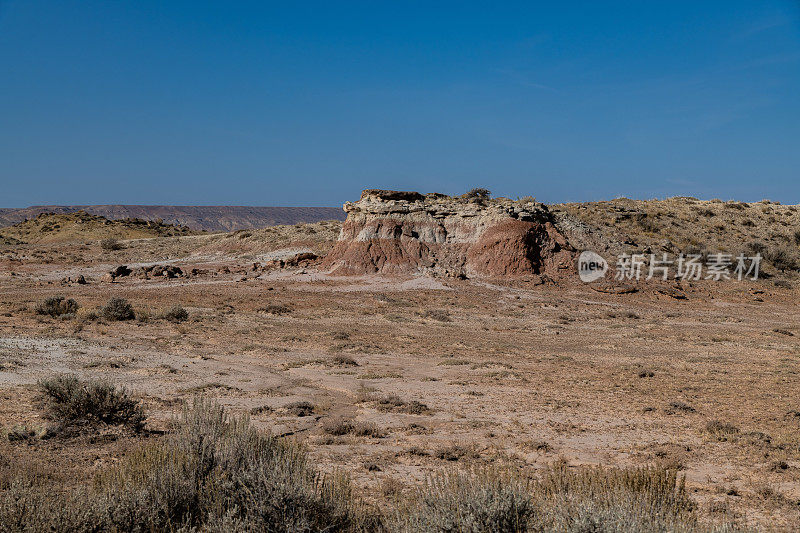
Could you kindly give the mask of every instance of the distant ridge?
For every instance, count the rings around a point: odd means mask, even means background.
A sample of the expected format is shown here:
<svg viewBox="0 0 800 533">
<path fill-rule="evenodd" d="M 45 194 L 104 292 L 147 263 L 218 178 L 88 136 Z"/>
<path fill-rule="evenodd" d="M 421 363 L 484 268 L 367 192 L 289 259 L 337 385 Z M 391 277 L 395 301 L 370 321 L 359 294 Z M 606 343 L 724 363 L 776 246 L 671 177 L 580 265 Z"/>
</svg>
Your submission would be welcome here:
<svg viewBox="0 0 800 533">
<path fill-rule="evenodd" d="M 0 208 L 0 227 L 10 226 L 26 219 L 31 219 L 42 213 L 52 212 L 62 214 L 81 210 L 113 220 L 129 218 L 139 218 L 145 220 L 161 220 L 167 224 L 183 225 L 195 230 L 218 231 L 232 231 L 242 229 L 253 229 L 277 225 L 318 222 L 324 220 L 344 220 L 345 214 L 341 208 L 335 207 L 263 207 L 241 206 L 159 206 L 137 205 L 46 205 L 23 208 Z"/>
</svg>

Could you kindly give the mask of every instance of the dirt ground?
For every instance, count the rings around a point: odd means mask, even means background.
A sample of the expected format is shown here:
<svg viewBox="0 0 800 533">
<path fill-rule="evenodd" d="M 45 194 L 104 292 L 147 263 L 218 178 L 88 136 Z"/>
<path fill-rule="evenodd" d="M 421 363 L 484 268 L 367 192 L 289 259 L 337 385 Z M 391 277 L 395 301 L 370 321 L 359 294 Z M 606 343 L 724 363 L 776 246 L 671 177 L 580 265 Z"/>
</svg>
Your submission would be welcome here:
<svg viewBox="0 0 800 533">
<path fill-rule="evenodd" d="M 665 463 L 680 468 L 705 517 L 733 517 L 757 528 L 800 529 L 800 319 L 794 278 L 684 284 L 685 299 L 676 299 L 644 281 L 633 294 L 602 294 L 576 280 L 553 284 L 427 278 L 330 277 L 311 268 L 251 271 L 253 258 L 203 251 L 203 236 L 136 241 L 109 257 L 95 247 L 77 244 L 45 245 L 3 251 L 0 274 L 0 431 L 46 424 L 37 403 L 36 380 L 59 372 L 112 380 L 134 392 L 146 405 L 151 439 L 196 394 L 211 397 L 235 411 L 251 413 L 253 422 L 268 431 L 305 442 L 320 468 L 347 472 L 366 499 L 379 501 L 418 482 L 441 467 L 504 462 L 532 469 L 556 461 L 621 466 Z M 0 443 L 0 454 L 8 461 L 60 461 L 64 473 L 88 475 L 117 458 L 142 437 L 111 435 L 67 441 L 54 439 Z M 174 264 L 207 272 L 190 278 L 98 280 L 111 266 L 149 261 Z M 35 314 L 35 305 L 55 294 L 75 299 L 81 307 L 75 317 L 60 319 Z M 140 318 L 112 323 L 91 314 L 113 296 L 129 299 Z M 374 424 L 369 435 L 332 435 L 330 422 L 341 419 Z M 176 303 L 188 311 L 189 319 L 178 324 L 157 317 Z M 62 283 L 62 278 L 85 275 L 88 284 Z"/>
</svg>

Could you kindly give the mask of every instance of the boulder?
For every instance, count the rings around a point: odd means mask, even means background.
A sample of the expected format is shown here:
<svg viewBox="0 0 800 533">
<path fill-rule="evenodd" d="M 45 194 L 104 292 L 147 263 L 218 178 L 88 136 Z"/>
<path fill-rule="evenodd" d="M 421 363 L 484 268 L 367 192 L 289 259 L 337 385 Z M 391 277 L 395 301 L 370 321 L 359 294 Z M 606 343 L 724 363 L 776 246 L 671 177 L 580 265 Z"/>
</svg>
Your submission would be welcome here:
<svg viewBox="0 0 800 533">
<path fill-rule="evenodd" d="M 121 277 L 125 277 L 131 274 L 132 270 L 125 265 L 119 265 L 113 269 L 109 272 L 113 278 Z"/>
</svg>

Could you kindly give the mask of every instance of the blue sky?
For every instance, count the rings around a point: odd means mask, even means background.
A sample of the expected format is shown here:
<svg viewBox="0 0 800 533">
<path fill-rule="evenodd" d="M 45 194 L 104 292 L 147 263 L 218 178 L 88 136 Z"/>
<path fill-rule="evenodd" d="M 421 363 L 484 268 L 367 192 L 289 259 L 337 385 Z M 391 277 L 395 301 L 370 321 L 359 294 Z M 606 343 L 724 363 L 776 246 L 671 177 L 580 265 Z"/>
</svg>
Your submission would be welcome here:
<svg viewBox="0 0 800 533">
<path fill-rule="evenodd" d="M 356 197 L 363 187 L 459 193 L 480 185 L 507 197 L 531 195 L 548 202 L 682 195 L 753 201 L 768 198 L 786 203 L 800 203 L 800 3 L 796 1 L 544 2 L 271 2 L 0 0 L 0 206 L 15 207 L 36 204 L 117 203 L 203 205 L 335 205 Z"/>
</svg>

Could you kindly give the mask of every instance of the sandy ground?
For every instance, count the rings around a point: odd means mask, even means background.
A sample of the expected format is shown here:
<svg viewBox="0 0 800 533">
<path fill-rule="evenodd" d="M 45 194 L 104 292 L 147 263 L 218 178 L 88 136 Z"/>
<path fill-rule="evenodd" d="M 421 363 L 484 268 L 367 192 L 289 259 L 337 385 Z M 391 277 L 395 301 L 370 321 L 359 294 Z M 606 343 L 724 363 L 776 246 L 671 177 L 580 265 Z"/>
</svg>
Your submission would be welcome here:
<svg viewBox="0 0 800 533">
<path fill-rule="evenodd" d="M 171 260 L 186 270 L 197 267 L 214 273 L 189 279 L 123 279 L 112 284 L 97 281 L 110 264 L 100 259 L 72 264 L 31 260 L 0 263 L 0 424 L 4 428 L 45 423 L 37 406 L 35 381 L 58 372 L 109 379 L 132 390 L 147 405 L 150 429 L 161 430 L 185 401 L 201 393 L 252 417 L 253 422 L 268 431 L 306 442 L 320 467 L 347 471 L 366 498 L 378 500 L 444 466 L 505 462 L 533 469 L 563 458 L 571 464 L 636 465 L 666 463 L 680 468 L 706 517 L 733 516 L 751 525 L 791 530 L 800 527 L 800 324 L 796 289 L 776 286 L 774 281 L 701 283 L 684 287 L 688 299 L 677 301 L 643 282 L 635 294 L 604 294 L 577 282 L 537 285 L 532 283 L 415 278 L 332 278 L 310 268 L 248 274 L 249 263 L 228 257 L 189 255 Z M 2 446 L 11 455 L 74 456 L 74 466 L 89 473 L 123 453 L 129 443 L 57 443 L 53 440 Z M 117 323 L 86 317 L 112 296 L 128 298 L 143 318 Z M 34 305 L 53 294 L 73 298 L 82 306 L 77 317 L 64 320 L 36 315 Z M 338 416 L 371 423 L 379 429 L 377 437 L 326 434 L 322 424 Z M 176 324 L 156 317 L 175 303 L 188 309 L 190 320 Z M 62 284 L 61 278 L 82 274 L 91 280 L 88 285 Z M 729 426 L 725 431 L 713 430 L 715 420 Z M 310 402 L 311 408 L 297 409 L 300 401 Z"/>
</svg>

